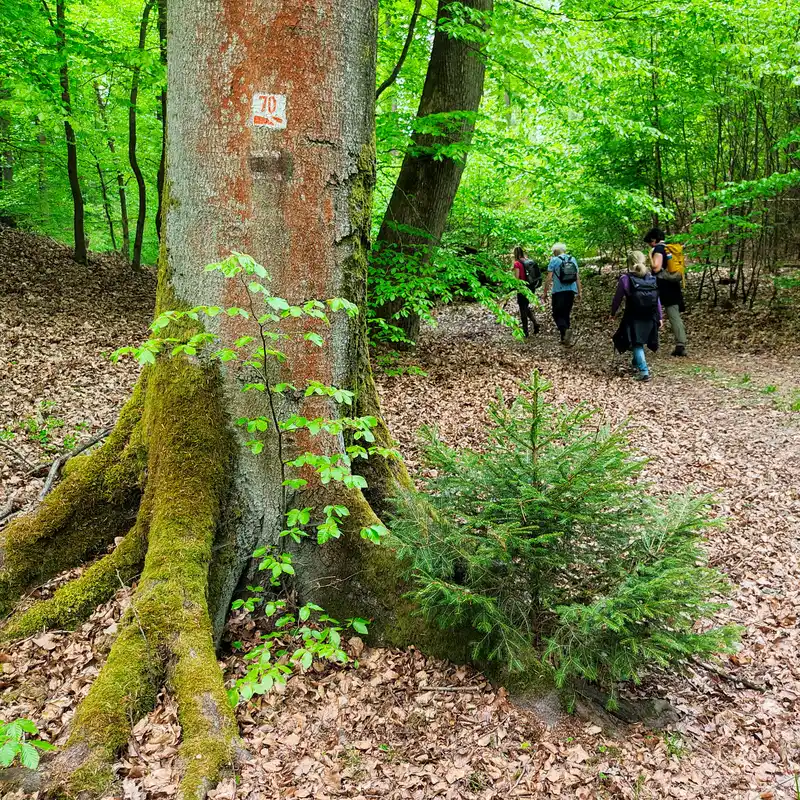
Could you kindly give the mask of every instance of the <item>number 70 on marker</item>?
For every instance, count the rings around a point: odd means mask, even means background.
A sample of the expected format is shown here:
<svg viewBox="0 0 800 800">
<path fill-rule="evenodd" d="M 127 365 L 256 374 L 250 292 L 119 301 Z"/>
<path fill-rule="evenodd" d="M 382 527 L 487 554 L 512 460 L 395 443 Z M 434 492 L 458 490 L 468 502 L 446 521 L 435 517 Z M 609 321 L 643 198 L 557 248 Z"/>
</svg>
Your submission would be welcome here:
<svg viewBox="0 0 800 800">
<path fill-rule="evenodd" d="M 275 129 L 286 129 L 286 95 L 261 92 L 253 94 L 251 113 L 251 119 L 253 127 L 263 127 Z"/>
</svg>

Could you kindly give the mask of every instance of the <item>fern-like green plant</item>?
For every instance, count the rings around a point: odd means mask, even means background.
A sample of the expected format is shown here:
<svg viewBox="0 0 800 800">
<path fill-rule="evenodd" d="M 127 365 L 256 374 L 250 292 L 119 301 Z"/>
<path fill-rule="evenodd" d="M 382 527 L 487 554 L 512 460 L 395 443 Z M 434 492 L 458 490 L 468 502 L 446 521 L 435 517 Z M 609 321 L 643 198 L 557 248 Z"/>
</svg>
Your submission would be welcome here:
<svg viewBox="0 0 800 800">
<path fill-rule="evenodd" d="M 548 671 L 560 686 L 580 676 L 612 689 L 617 681 L 639 681 L 643 671 L 730 649 L 738 634 L 733 626 L 712 627 L 704 622 L 726 606 L 722 598 L 730 587 L 722 574 L 704 565 L 703 532 L 711 526 L 708 497 L 666 496 L 642 480 L 643 459 L 633 453 L 624 428 L 609 428 L 589 409 L 559 407 L 546 398 L 550 386 L 535 373 L 518 397 L 507 403 L 501 394 L 489 409 L 491 424 L 487 446 L 482 451 L 449 448 L 432 429 L 424 429 L 427 465 L 432 468 L 423 492 L 408 488 L 395 498 L 391 541 L 409 565 L 413 598 L 425 615 L 445 628 L 458 627 L 472 629 L 474 658 L 498 662 L 506 672 Z"/>
</svg>

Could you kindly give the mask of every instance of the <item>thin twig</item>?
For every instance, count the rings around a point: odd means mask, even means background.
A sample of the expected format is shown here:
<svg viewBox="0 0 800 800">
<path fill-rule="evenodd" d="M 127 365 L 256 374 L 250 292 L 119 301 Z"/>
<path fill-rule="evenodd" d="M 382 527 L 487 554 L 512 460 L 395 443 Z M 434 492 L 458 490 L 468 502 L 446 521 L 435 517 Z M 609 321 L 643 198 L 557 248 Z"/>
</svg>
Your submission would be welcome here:
<svg viewBox="0 0 800 800">
<path fill-rule="evenodd" d="M 40 502 L 51 491 L 58 476 L 65 463 L 71 458 L 76 456 L 90 447 L 96 444 L 111 433 L 112 427 L 104 430 L 81 445 L 76 447 L 68 452 L 60 455 L 52 463 L 43 488 L 39 496 Z"/>
<path fill-rule="evenodd" d="M 764 693 L 768 691 L 767 685 L 756 683 L 743 676 L 736 675 L 695 658 L 692 658 L 693 663 L 714 674 L 728 682 L 740 684 L 747 688 Z"/>
<path fill-rule="evenodd" d="M 441 692 L 480 692 L 484 690 L 479 687 L 471 686 L 430 686 L 426 685 L 415 688 L 414 692 L 423 693 L 428 691 Z"/>
<path fill-rule="evenodd" d="M 30 460 L 4 440 L 0 438 L 0 446 L 2 446 L 10 452 L 20 461 L 25 465 L 28 470 L 35 470 L 37 467 Z"/>
<path fill-rule="evenodd" d="M 14 504 L 20 491 L 19 489 L 11 493 L 0 515 L 0 523 L 4 522 L 6 519 L 14 513 Z"/>
</svg>

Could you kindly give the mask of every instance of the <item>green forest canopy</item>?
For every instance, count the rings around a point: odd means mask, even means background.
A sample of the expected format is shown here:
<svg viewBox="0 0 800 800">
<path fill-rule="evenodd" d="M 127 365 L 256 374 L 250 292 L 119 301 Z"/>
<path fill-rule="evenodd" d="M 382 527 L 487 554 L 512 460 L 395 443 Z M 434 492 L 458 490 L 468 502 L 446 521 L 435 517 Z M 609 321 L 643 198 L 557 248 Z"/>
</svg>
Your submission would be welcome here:
<svg viewBox="0 0 800 800">
<path fill-rule="evenodd" d="M 634 0 L 498 0 L 488 15 L 457 9 L 450 24 L 450 35 L 478 38 L 487 69 L 484 96 L 471 145 L 441 156 L 470 157 L 442 243 L 456 253 L 468 248 L 498 255 L 519 241 L 540 252 L 555 239 L 567 240 L 575 254 L 617 253 L 639 242 L 640 231 L 657 219 L 675 233 L 689 234 L 690 254 L 729 267 L 746 258 L 773 266 L 800 261 L 800 43 L 800 7 L 789 0 L 691 0 L 648 5 Z M 0 154 L 3 166 L 0 216 L 68 242 L 72 239 L 72 205 L 68 180 L 61 70 L 67 64 L 71 91 L 69 118 L 75 133 L 79 180 L 86 207 L 86 232 L 92 251 L 123 248 L 119 183 L 124 187 L 131 242 L 140 208 L 129 156 L 130 91 L 134 70 L 140 70 L 136 152 L 148 193 L 142 257 L 146 264 L 156 260 L 157 176 L 161 159 L 161 95 L 166 77 L 159 40 L 160 5 L 150 0 L 61 0 L 48 6 L 43 0 L 5 0 L 0 11 Z M 377 101 L 378 185 L 374 214 L 376 231 L 416 122 L 415 117 L 435 27 L 436 2 L 424 0 L 403 68 Z M 415 0 L 380 0 L 378 84 L 388 77 L 399 59 Z M 150 14 L 143 50 L 138 48 L 144 5 Z M 64 9 L 63 46 L 59 48 L 56 6 Z"/>
</svg>

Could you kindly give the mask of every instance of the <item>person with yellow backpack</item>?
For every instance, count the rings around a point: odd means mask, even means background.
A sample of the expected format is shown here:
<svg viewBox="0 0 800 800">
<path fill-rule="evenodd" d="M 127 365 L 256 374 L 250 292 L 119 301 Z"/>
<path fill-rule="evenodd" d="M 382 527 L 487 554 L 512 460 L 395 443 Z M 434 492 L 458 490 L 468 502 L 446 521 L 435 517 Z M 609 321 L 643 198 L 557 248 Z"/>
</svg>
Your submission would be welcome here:
<svg viewBox="0 0 800 800">
<path fill-rule="evenodd" d="M 681 244 L 666 243 L 664 230 L 653 228 L 645 235 L 644 240 L 650 247 L 650 258 L 651 270 L 656 278 L 660 302 L 669 321 L 675 341 L 675 348 L 670 355 L 677 356 L 686 356 L 687 341 L 685 328 L 681 315 L 685 308 L 682 288 L 685 284 L 685 258 Z"/>
</svg>

